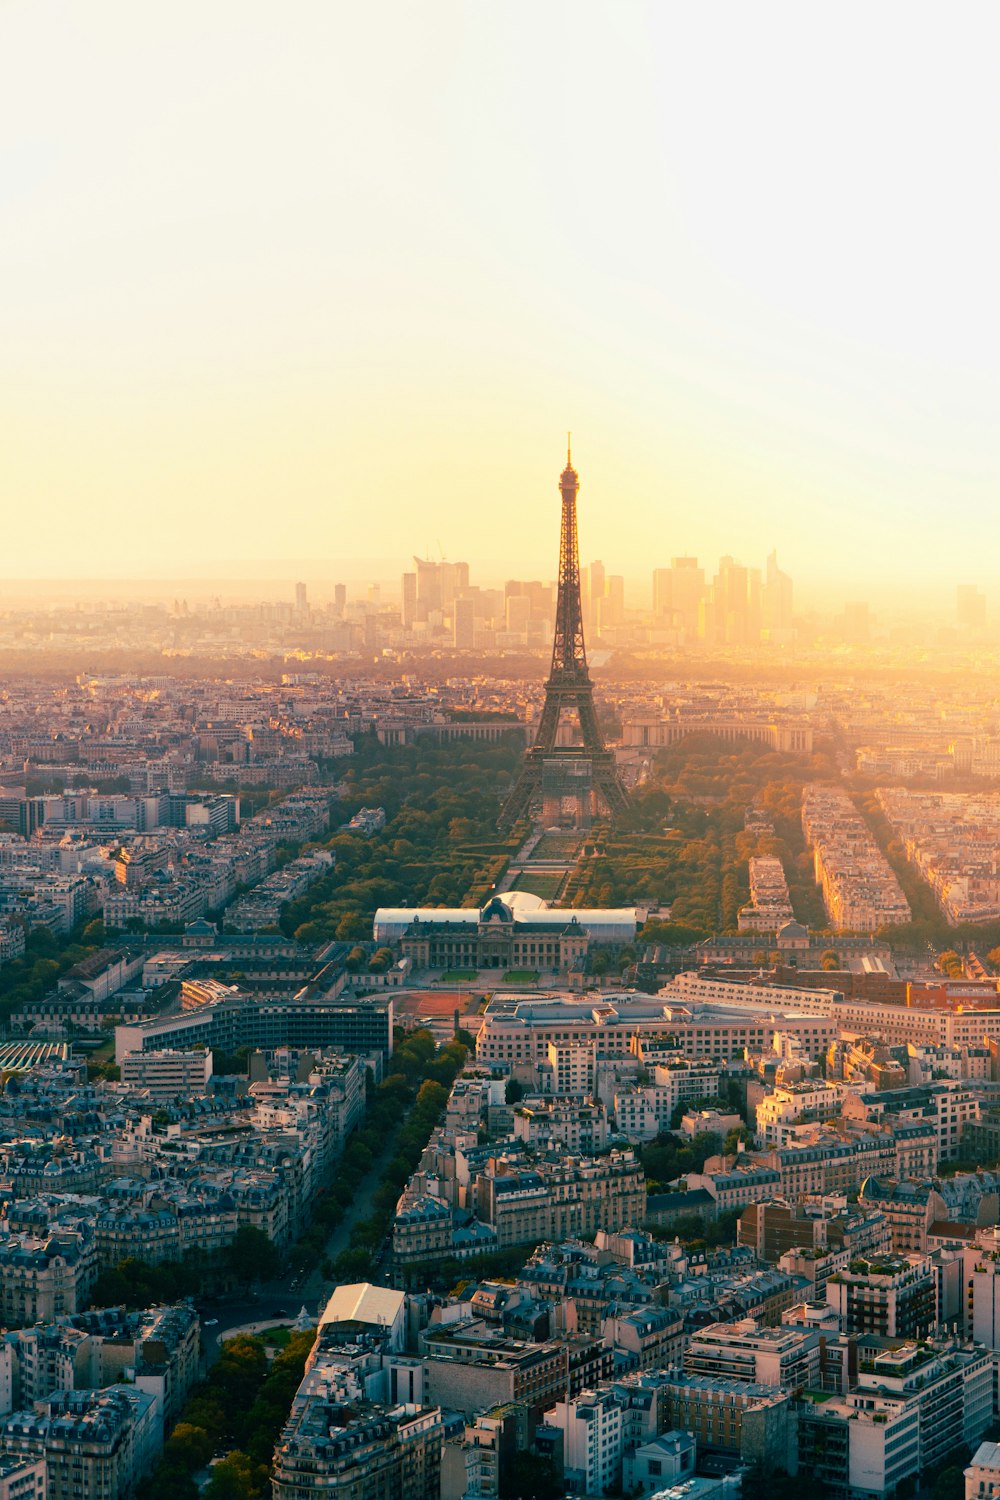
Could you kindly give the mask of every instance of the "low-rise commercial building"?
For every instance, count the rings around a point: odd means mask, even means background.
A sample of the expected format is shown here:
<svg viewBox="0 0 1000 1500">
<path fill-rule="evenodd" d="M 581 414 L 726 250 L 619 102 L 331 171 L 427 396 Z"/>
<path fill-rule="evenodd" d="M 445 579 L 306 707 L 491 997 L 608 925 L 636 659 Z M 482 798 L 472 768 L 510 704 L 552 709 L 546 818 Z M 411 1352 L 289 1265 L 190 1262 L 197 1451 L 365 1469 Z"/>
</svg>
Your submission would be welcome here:
<svg viewBox="0 0 1000 1500">
<path fill-rule="evenodd" d="M 689 1374 L 722 1377 L 795 1391 L 818 1385 L 820 1365 L 820 1337 L 817 1332 L 785 1326 L 761 1327 L 753 1317 L 734 1322 L 713 1324 L 695 1331 L 690 1338 L 684 1358 L 684 1367 Z"/>
<path fill-rule="evenodd" d="M 147 1090 L 154 1099 L 185 1097 L 205 1093 L 212 1075 L 213 1060 L 211 1051 L 207 1049 L 184 1051 L 165 1050 L 127 1054 L 119 1061 L 122 1081 L 135 1087 Z"/>
</svg>

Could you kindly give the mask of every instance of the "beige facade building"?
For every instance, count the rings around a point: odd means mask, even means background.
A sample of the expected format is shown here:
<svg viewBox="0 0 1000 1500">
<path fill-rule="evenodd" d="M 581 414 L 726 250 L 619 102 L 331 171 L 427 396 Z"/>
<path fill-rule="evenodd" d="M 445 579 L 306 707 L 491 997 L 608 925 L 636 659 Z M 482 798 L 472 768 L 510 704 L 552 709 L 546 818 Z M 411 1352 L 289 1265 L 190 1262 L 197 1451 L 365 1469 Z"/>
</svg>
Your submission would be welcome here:
<svg viewBox="0 0 1000 1500">
<path fill-rule="evenodd" d="M 0 1422 L 0 1447 L 10 1455 L 44 1461 L 47 1471 L 47 1500 L 131 1500 L 141 1479 L 150 1471 L 163 1445 L 162 1421 L 154 1397 L 138 1389 L 119 1385 L 106 1389 L 56 1393 L 30 1410 L 17 1411 Z"/>
<path fill-rule="evenodd" d="M 807 787 L 803 797 L 802 824 L 807 841 L 813 846 L 815 881 L 820 886 L 831 926 L 837 932 L 875 931 L 883 926 L 908 922 L 912 914 L 896 877 L 854 803 L 843 787 L 814 785 Z"/>
<path fill-rule="evenodd" d="M 42 1321 L 51 1321 L 76 1312 L 86 1306 L 97 1275 L 97 1254 L 94 1240 L 89 1234 L 61 1230 L 44 1239 L 28 1235 L 16 1235 L 0 1241 L 0 1317 L 7 1328 L 16 1328 Z"/>
<path fill-rule="evenodd" d="M 696 1438 L 699 1451 L 738 1455 L 744 1463 L 758 1462 L 788 1470 L 792 1459 L 794 1438 L 791 1395 L 780 1388 L 718 1376 L 654 1372 L 641 1378 L 643 1384 L 656 1384 L 661 1431 L 674 1428 L 689 1432 Z"/>
<path fill-rule="evenodd" d="M 317 1495 L 327 1495 L 336 1500 L 377 1500 L 390 1495 L 411 1500 L 439 1500 L 441 1481 L 442 1417 L 439 1409 L 409 1405 L 365 1410 L 363 1402 L 350 1409 L 325 1396 L 320 1385 L 307 1374 L 275 1450 L 272 1489 L 273 1500 L 316 1500 Z"/>
<path fill-rule="evenodd" d="M 453 1218 L 451 1206 L 445 1199 L 421 1191 L 419 1183 L 407 1186 L 398 1202 L 393 1227 L 393 1259 L 401 1267 L 447 1255 L 452 1251 L 453 1237 Z"/>
<path fill-rule="evenodd" d="M 0 1500 L 46 1500 L 47 1488 L 47 1474 L 44 1460 L 10 1455 L 0 1455 Z"/>
<path fill-rule="evenodd" d="M 794 1037 L 809 1056 L 824 1056 L 828 1045 L 839 1037 L 840 1024 L 831 1013 L 835 1002 L 832 996 L 775 987 L 767 989 L 681 976 L 655 996 L 630 992 L 603 995 L 598 1002 L 568 994 L 526 999 L 519 997 L 494 997 L 486 1011 L 475 1043 L 478 1062 L 511 1070 L 547 1066 L 549 1046 L 593 1045 L 604 1058 L 615 1059 L 666 1049 L 687 1059 L 727 1060 L 772 1050 L 776 1033 Z"/>
<path fill-rule="evenodd" d="M 599 1229 L 613 1230 L 642 1223 L 645 1210 L 645 1175 L 633 1151 L 615 1151 L 599 1159 L 567 1157 L 552 1161 L 541 1161 L 526 1169 L 503 1157 L 492 1158 L 477 1180 L 479 1217 L 495 1229 L 499 1247 L 571 1238 L 591 1239 Z"/>
</svg>

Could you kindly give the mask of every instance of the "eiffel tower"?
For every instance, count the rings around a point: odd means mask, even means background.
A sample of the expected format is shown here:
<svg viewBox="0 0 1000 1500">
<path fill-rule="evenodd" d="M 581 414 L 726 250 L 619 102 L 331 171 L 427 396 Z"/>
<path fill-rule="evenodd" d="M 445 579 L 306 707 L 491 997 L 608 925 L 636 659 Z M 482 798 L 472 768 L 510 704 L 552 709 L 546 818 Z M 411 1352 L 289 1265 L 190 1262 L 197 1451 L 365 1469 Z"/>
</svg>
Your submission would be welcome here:
<svg viewBox="0 0 1000 1500">
<path fill-rule="evenodd" d="M 587 826 L 601 805 L 612 818 L 628 807 L 628 796 L 616 769 L 613 753 L 606 749 L 596 716 L 584 642 L 576 510 L 579 481 L 568 444 L 567 464 L 559 479 L 562 505 L 558 591 L 552 660 L 542 715 L 534 743 L 526 753 L 522 768 L 502 810 L 498 825 L 504 831 L 541 804 L 543 822 L 561 822 L 567 802 L 574 802 L 576 826 Z M 558 744 L 561 719 L 570 712 L 576 715 L 579 730 L 578 743 Z"/>
</svg>

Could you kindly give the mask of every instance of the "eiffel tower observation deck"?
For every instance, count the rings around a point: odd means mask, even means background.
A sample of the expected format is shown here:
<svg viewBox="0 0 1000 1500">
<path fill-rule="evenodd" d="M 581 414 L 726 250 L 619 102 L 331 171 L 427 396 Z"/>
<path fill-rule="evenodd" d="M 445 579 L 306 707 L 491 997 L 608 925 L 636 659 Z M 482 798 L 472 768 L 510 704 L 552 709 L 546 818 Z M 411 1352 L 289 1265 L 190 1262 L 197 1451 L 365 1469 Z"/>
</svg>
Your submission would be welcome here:
<svg viewBox="0 0 1000 1500">
<path fill-rule="evenodd" d="M 584 641 L 576 509 L 579 480 L 568 449 L 566 466 L 559 479 L 562 506 L 558 590 L 552 658 L 543 710 L 534 744 L 530 747 L 500 816 L 499 828 L 506 829 L 525 816 L 540 813 L 543 823 L 587 827 L 598 810 L 613 818 L 628 806 L 628 795 L 618 775 L 612 752 L 605 746 L 596 715 Z M 570 724 L 570 733 L 561 732 L 564 722 Z"/>
</svg>

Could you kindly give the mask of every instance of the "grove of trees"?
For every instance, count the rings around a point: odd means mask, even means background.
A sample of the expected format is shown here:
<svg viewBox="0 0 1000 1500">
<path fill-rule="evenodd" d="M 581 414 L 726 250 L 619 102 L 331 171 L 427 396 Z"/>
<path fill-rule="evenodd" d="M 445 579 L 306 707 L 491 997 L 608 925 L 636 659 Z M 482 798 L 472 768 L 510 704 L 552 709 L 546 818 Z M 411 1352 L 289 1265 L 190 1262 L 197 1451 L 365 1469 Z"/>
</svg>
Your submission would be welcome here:
<svg viewBox="0 0 1000 1500">
<path fill-rule="evenodd" d="M 199 1251 L 190 1252 L 181 1260 L 151 1264 L 132 1256 L 101 1272 L 96 1281 L 91 1301 L 96 1306 L 125 1306 L 130 1309 L 141 1309 L 160 1302 L 169 1302 L 200 1295 L 219 1286 L 271 1280 L 280 1272 L 281 1256 L 269 1237 L 254 1226 L 244 1225 L 238 1229 L 232 1243 L 216 1256 Z"/>
<path fill-rule="evenodd" d="M 200 1492 L 193 1476 L 222 1448 L 226 1456 L 214 1466 L 207 1487 L 201 1492 L 209 1500 L 264 1500 L 271 1494 L 270 1469 L 273 1450 L 303 1375 L 305 1362 L 315 1338 L 315 1330 L 292 1334 L 285 1348 L 268 1364 L 264 1341 L 258 1337 L 238 1336 L 223 1342 L 221 1354 L 203 1381 L 192 1390 L 180 1419 L 166 1441 L 161 1462 L 139 1489 L 139 1500 L 196 1500 Z"/>
<path fill-rule="evenodd" d="M 357 753 L 344 774 L 345 794 L 339 813 L 345 822 L 363 805 L 386 807 L 386 827 L 369 838 L 340 831 L 324 842 L 336 855 L 336 866 L 282 911 L 282 931 L 310 944 L 335 940 L 356 943 L 370 937 L 375 909 L 383 905 L 471 905 L 483 903 L 502 873 L 523 832 L 501 839 L 494 826 L 521 754 L 520 747 L 460 742 L 443 747 L 421 746 L 385 749 L 374 738 L 359 740 Z"/>
<path fill-rule="evenodd" d="M 61 937 L 45 927 L 36 927 L 26 933 L 26 948 L 23 956 L 4 962 L 0 969 L 0 1022 L 4 1022 L 24 1005 L 38 1000 L 51 989 L 62 974 L 97 951 L 104 939 L 103 924 L 98 920 L 85 924 L 68 937 Z"/>
<path fill-rule="evenodd" d="M 354 1133 L 338 1163 L 332 1182 L 314 1202 L 312 1223 L 296 1244 L 292 1258 L 296 1266 L 307 1269 L 322 1262 L 331 1233 L 347 1218 L 362 1184 L 379 1165 L 379 1183 L 372 1197 L 372 1213 L 351 1225 L 348 1245 L 333 1263 L 323 1266 L 330 1276 L 342 1281 L 367 1280 L 374 1272 L 374 1258 L 390 1231 L 396 1203 L 445 1107 L 450 1089 L 468 1055 L 468 1047 L 457 1038 L 438 1049 L 430 1031 L 419 1029 L 407 1034 L 398 1033 L 388 1076 L 371 1092 L 365 1123 Z"/>
<path fill-rule="evenodd" d="M 563 900 L 575 906 L 648 904 L 671 906 L 670 923 L 652 922 L 641 934 L 646 941 L 686 944 L 714 932 L 735 931 L 738 911 L 749 897 L 747 858 L 755 854 L 775 854 L 783 863 L 795 915 L 805 924 L 822 929 L 826 920 L 799 818 L 803 784 L 835 773 L 828 756 L 817 754 L 807 761 L 752 743 L 736 747 L 711 735 L 692 735 L 658 754 L 650 780 L 633 794 L 631 809 L 615 829 L 596 828 L 592 840 L 593 854 L 582 860 L 568 882 Z M 753 832 L 745 827 L 745 811 L 755 801 L 770 820 L 774 833 Z"/>
</svg>

